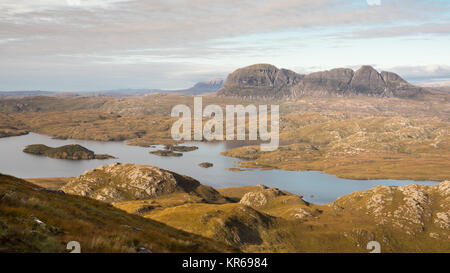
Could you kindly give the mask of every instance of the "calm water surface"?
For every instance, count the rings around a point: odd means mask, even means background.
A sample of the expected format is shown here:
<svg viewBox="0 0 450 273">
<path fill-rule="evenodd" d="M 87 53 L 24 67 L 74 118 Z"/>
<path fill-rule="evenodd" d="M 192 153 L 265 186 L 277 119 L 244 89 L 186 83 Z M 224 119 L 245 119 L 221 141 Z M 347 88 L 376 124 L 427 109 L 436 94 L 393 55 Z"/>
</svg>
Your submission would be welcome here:
<svg viewBox="0 0 450 273">
<path fill-rule="evenodd" d="M 238 166 L 234 163 L 237 159 L 222 156 L 220 153 L 228 149 L 225 143 L 189 143 L 184 145 L 194 145 L 200 147 L 196 151 L 184 153 L 183 157 L 176 158 L 164 157 L 149 154 L 150 148 L 130 146 L 122 142 L 101 142 L 85 140 L 57 140 L 47 136 L 31 133 L 27 135 L 0 139 L 0 172 L 22 178 L 55 177 L 62 177 L 77 176 L 88 170 L 99 166 L 116 162 L 142 164 L 156 166 L 195 178 L 203 184 L 212 186 L 216 188 L 263 184 L 270 187 L 276 187 L 297 194 L 303 195 L 305 200 L 320 204 L 331 202 L 341 196 L 357 191 L 369 189 L 378 185 L 400 186 L 413 183 L 431 185 L 437 182 L 425 181 L 393 180 L 356 180 L 342 179 L 322 172 L 310 171 L 297 172 L 280 170 L 233 172 L 227 171 L 227 168 Z M 54 159 L 23 153 L 24 147 L 31 144 L 43 144 L 54 147 L 70 144 L 79 144 L 99 154 L 110 154 L 119 159 L 105 160 L 75 161 Z M 203 162 L 210 162 L 214 164 L 213 168 L 205 169 L 197 165 Z"/>
</svg>

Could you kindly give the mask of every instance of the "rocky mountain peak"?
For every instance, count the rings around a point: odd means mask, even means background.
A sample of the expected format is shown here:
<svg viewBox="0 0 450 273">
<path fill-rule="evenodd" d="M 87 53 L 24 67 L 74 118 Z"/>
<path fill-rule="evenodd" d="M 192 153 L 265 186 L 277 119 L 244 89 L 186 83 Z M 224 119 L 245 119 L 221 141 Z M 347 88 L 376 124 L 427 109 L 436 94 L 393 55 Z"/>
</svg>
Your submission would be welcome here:
<svg viewBox="0 0 450 273">
<path fill-rule="evenodd" d="M 256 64 L 236 70 L 228 76 L 223 88 L 219 90 L 219 96 L 255 97 L 285 97 L 290 95 L 290 90 L 303 76 L 286 69 L 281 69 L 269 64 Z"/>
<path fill-rule="evenodd" d="M 257 64 L 239 69 L 229 75 L 224 85 L 218 92 L 218 96 L 228 96 L 250 98 L 293 98 L 305 96 L 319 97 L 340 96 L 365 96 L 388 97 L 400 97 L 415 98 L 426 92 L 423 89 L 410 84 L 394 73 L 384 71 L 380 73 L 371 66 L 365 65 L 354 71 L 348 68 L 338 68 L 325 71 L 316 72 L 306 75 L 298 74 L 290 70 L 281 69 L 269 64 Z"/>
<path fill-rule="evenodd" d="M 363 66 L 355 72 L 351 82 L 351 88 L 354 92 L 359 93 L 373 95 L 371 94 L 377 95 L 381 95 L 385 92 L 386 84 L 383 78 L 380 73 L 371 66 Z"/>
</svg>

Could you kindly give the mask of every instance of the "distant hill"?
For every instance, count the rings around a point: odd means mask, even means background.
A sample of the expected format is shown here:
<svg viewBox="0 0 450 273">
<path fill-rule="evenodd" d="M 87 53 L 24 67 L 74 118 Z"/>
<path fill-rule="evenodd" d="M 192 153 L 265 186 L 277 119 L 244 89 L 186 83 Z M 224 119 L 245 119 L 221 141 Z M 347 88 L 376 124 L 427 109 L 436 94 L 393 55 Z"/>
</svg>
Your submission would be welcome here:
<svg viewBox="0 0 450 273">
<path fill-rule="evenodd" d="M 51 95 L 55 94 L 55 92 L 47 91 L 42 91 L 36 90 L 38 91 L 0 91 L 0 98 L 5 97 L 23 97 L 28 96 L 47 95 Z"/>
<path fill-rule="evenodd" d="M 187 89 L 172 90 L 166 89 L 129 89 L 123 89 L 107 90 L 87 92 L 78 92 L 74 94 L 85 96 L 97 96 L 120 97 L 133 97 L 142 96 L 148 94 L 153 94 L 158 93 L 165 94 L 169 93 L 174 94 L 195 95 L 199 95 L 214 92 L 220 89 L 223 85 L 223 80 L 218 78 L 206 81 L 200 82 L 191 87 Z"/>
<path fill-rule="evenodd" d="M 200 82 L 191 87 L 187 89 L 174 90 L 156 89 L 148 89 L 144 88 L 140 89 L 134 89 L 130 88 L 122 89 L 105 90 L 97 91 L 75 92 L 67 92 L 37 91 L 0 91 L 0 98 L 9 98 L 33 96 L 46 95 L 53 95 L 76 96 L 94 96 L 117 97 L 135 97 L 142 96 L 148 94 L 163 93 L 168 93 L 190 95 L 198 95 L 215 92 L 220 89 L 223 85 L 223 80 L 219 78 L 215 78 L 207 81 Z"/>
<path fill-rule="evenodd" d="M 88 95 L 98 95 L 112 97 L 127 97 L 142 96 L 146 94 L 157 93 L 162 93 L 166 92 L 164 90 L 156 89 L 117 89 L 113 90 L 108 90 L 89 92 L 79 92 L 76 94 L 85 96 Z"/>
<path fill-rule="evenodd" d="M 217 78 L 211 80 L 200 82 L 188 89 L 178 91 L 178 93 L 182 93 L 188 95 L 199 95 L 207 93 L 215 92 L 221 88 L 222 88 L 224 80 Z"/>
<path fill-rule="evenodd" d="M 413 98 L 418 97 L 426 93 L 425 89 L 410 84 L 395 73 L 384 71 L 380 73 L 371 66 L 363 66 L 359 69 L 355 71 L 347 68 L 340 68 L 303 75 L 285 69 L 281 69 L 269 64 L 258 64 L 239 69 L 229 75 L 224 85 L 218 92 L 218 96 L 227 96 L 251 98 L 293 98 L 307 96 L 313 97 L 344 96 L 357 96 L 392 97 Z"/>
</svg>

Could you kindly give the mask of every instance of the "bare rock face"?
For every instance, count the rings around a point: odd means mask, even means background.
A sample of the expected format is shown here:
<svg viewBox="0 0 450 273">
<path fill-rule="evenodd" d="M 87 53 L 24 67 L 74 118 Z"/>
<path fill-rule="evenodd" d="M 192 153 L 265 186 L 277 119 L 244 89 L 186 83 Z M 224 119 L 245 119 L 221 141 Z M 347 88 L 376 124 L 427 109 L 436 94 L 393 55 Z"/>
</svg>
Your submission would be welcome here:
<svg viewBox="0 0 450 273">
<path fill-rule="evenodd" d="M 328 71 L 311 73 L 311 74 L 305 76 L 295 87 L 292 92 L 294 97 L 307 96 L 333 96 L 331 95 L 341 96 L 345 95 L 348 91 L 350 87 L 350 84 L 354 74 L 354 70 L 343 68 L 339 68 Z"/>
<path fill-rule="evenodd" d="M 229 96 L 253 98 L 262 97 L 285 97 L 290 96 L 291 90 L 290 90 L 303 76 L 289 70 L 281 69 L 269 64 L 258 64 L 239 69 L 229 75 L 223 87 L 218 92 L 218 96 Z"/>
<path fill-rule="evenodd" d="M 356 71 L 346 68 L 339 68 L 326 71 L 316 72 L 306 75 L 302 75 L 286 69 L 279 69 L 273 65 L 265 64 L 258 64 L 239 69 L 229 75 L 224 85 L 218 92 L 218 96 L 227 96 L 248 98 L 252 99 L 279 98 L 293 98 L 305 96 L 319 97 L 348 96 L 404 97 L 414 98 L 419 96 L 425 92 L 422 88 L 414 86 L 408 83 L 395 73 L 389 72 L 384 72 L 380 73 L 371 66 L 363 66 Z"/>
<path fill-rule="evenodd" d="M 390 72 L 382 71 L 381 74 L 381 76 L 385 82 L 400 83 L 408 83 L 398 75 L 394 73 Z"/>
<path fill-rule="evenodd" d="M 360 94 L 375 95 L 380 96 L 384 94 L 386 85 L 383 78 L 373 67 L 369 66 L 363 66 L 356 71 L 352 79 L 351 84 L 351 88 L 355 93 Z"/>
<path fill-rule="evenodd" d="M 210 199 L 215 199 L 220 198 L 220 194 L 210 187 L 203 186 L 195 179 L 155 167 L 140 165 L 115 163 L 115 164 L 103 166 L 86 172 L 68 183 L 61 189 L 66 193 L 84 196 L 107 202 L 112 202 L 149 199 L 168 194 L 178 192 L 183 192 L 201 195 L 209 195 Z"/>
</svg>

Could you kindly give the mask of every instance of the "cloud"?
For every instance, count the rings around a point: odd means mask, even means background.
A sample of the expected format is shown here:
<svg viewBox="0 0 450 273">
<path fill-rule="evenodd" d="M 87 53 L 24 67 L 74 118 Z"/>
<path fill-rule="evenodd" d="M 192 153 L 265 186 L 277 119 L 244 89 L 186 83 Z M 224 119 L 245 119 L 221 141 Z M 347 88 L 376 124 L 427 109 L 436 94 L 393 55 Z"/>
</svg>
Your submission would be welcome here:
<svg viewBox="0 0 450 273">
<path fill-rule="evenodd" d="M 404 78 L 409 80 L 413 82 L 417 82 L 432 81 L 440 79 L 445 79 L 450 78 L 450 66 L 446 65 L 438 65 L 434 65 L 414 66 L 403 66 L 390 68 L 389 70 L 399 74 L 403 76 Z"/>
<path fill-rule="evenodd" d="M 71 7 L 82 8 L 108 8 L 117 3 L 126 1 L 128 0 L 38 0 L 40 1 L 32 0 L 3 0 L 0 4 L 0 12 L 7 15 L 17 15 L 36 12 L 48 10 L 58 10 L 67 8 Z"/>
<path fill-rule="evenodd" d="M 201 0 L 81 0 L 78 6 L 63 0 L 2 0 L 0 4 L 0 73 L 10 70 L 12 63 L 17 75 L 33 66 L 39 70 L 55 68 L 71 71 L 74 66 L 87 68 L 113 65 L 118 69 L 123 66 L 123 72 L 133 78 L 125 69 L 129 69 L 129 65 L 158 65 L 163 69 L 177 70 L 179 78 L 188 62 L 191 69 L 201 71 L 206 67 L 215 70 L 217 75 L 245 60 L 259 61 L 269 57 L 287 56 L 313 44 L 312 40 L 330 44 L 330 48 L 339 45 L 338 41 L 390 36 L 395 37 L 407 35 L 428 33 L 442 36 L 450 33 L 447 22 L 435 22 L 436 18 L 445 19 L 450 9 L 448 3 L 440 1 L 396 0 L 385 1 L 379 6 L 369 6 L 361 0 Z M 156 76 L 148 75 L 147 85 L 153 84 Z M 5 82 L 0 82 L 0 89 L 11 88 L 15 83 L 6 86 Z M 173 78 L 166 78 L 167 85 L 173 86 Z M 84 75 L 73 72 L 80 81 Z M 46 79 L 52 76 L 41 72 Z M 54 86 L 49 82 L 42 87 Z M 177 69 L 176 62 L 181 64 Z"/>
<path fill-rule="evenodd" d="M 347 35 L 347 38 L 376 38 L 397 37 L 416 36 L 425 34 L 428 35 L 450 35 L 450 18 L 448 22 L 442 23 L 435 23 L 415 25 L 397 26 L 380 27 L 356 31 L 351 33 Z"/>
</svg>

